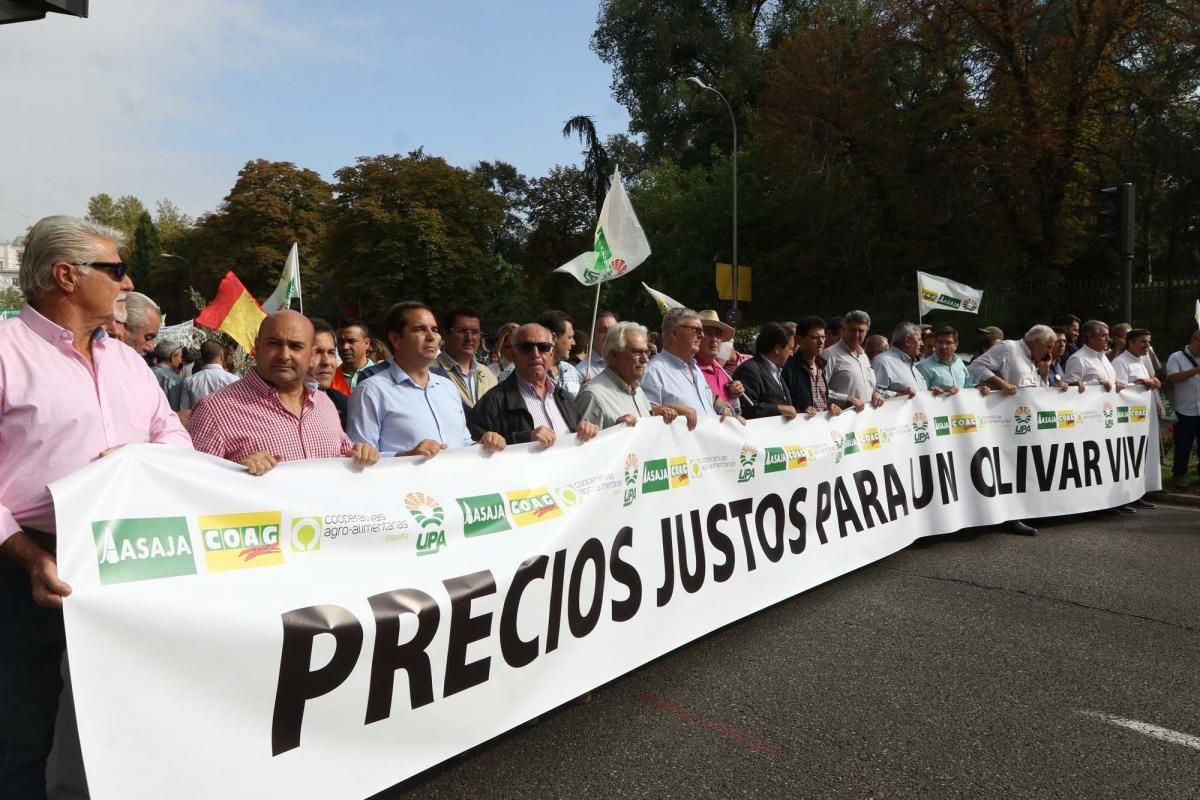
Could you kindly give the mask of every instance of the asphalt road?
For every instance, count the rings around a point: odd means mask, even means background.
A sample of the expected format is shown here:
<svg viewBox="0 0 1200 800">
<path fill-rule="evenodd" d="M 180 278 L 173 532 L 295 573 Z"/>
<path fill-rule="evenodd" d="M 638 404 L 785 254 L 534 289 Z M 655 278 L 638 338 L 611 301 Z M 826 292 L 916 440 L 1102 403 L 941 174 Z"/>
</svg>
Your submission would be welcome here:
<svg viewBox="0 0 1200 800">
<path fill-rule="evenodd" d="M 1200 509 L 1162 508 L 1133 516 L 1097 515 L 1045 523 L 1036 539 L 981 531 L 938 537 L 720 630 L 595 691 L 591 703 L 564 707 L 376 796 L 384 798 L 543 797 L 732 798 L 736 797 L 871 798 L 1200 798 Z M 1146 723 L 1193 738 L 1169 741 L 1113 724 L 1094 713 Z"/>
</svg>

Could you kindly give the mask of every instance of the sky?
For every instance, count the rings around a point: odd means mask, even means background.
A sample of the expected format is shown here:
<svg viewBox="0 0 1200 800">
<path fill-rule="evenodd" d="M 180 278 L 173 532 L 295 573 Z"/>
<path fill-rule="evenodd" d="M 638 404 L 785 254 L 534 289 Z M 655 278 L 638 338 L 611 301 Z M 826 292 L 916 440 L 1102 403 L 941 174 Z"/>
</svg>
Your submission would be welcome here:
<svg viewBox="0 0 1200 800">
<path fill-rule="evenodd" d="M 18 236 L 39 217 L 56 213 L 83 215 L 92 194 L 137 195 L 152 211 L 157 200 L 169 199 L 192 217 L 216 209 L 246 161 L 258 158 L 297 163 L 333 180 L 333 172 L 359 156 L 409 152 L 418 148 L 467 168 L 482 160 L 508 160 L 529 176 L 544 175 L 554 164 L 581 164 L 581 144 L 561 137 L 563 122 L 577 114 L 592 115 L 602 136 L 627 131 L 628 115 L 611 95 L 611 71 L 588 47 L 598 11 L 598 0 L 506 1 L 357 0 L 351 3 L 308 0 L 92 0 L 89 19 L 50 14 L 45 20 L 0 26 L 0 153 L 0 241 Z"/>
</svg>

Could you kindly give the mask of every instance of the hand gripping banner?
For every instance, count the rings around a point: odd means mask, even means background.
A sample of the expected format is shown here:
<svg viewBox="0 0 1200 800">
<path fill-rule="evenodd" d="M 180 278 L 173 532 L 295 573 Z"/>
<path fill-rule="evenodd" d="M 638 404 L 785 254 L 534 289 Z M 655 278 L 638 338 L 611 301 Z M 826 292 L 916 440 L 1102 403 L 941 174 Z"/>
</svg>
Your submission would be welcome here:
<svg viewBox="0 0 1200 800">
<path fill-rule="evenodd" d="M 702 423 L 695 432 L 652 418 L 581 444 L 566 436 L 547 452 L 525 445 L 489 457 L 475 448 L 447 451 L 426 463 L 398 458 L 361 471 L 342 460 L 285 463 L 260 479 L 227 462 L 163 446 L 130 446 L 55 484 L 61 573 L 73 587 L 65 615 L 80 734 L 92 794 L 97 800 L 250 796 L 356 799 L 370 795 L 536 716 L 719 627 L 902 549 L 919 537 L 1009 520 L 1090 511 L 1128 502 L 1159 486 L 1157 422 L 1146 392 L 1024 390 L 1015 396 L 918 397 L 835 418 Z"/>
</svg>

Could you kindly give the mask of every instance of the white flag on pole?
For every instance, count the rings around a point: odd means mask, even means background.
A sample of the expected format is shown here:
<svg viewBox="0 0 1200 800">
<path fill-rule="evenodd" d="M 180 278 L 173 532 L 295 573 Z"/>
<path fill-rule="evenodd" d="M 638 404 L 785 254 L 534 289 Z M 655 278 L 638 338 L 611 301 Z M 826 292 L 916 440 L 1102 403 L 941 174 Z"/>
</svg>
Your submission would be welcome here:
<svg viewBox="0 0 1200 800">
<path fill-rule="evenodd" d="M 300 297 L 301 313 L 303 311 L 298 253 L 298 244 L 294 242 L 287 257 L 279 283 L 269 298 L 262 305 L 263 310 L 269 314 L 281 310 L 289 309 L 292 297 Z"/>
<path fill-rule="evenodd" d="M 666 295 L 651 288 L 643 281 L 642 286 L 651 296 L 654 300 L 660 312 L 664 315 L 673 308 L 684 308 L 683 304 Z"/>
<path fill-rule="evenodd" d="M 974 313 L 978 313 L 983 295 L 983 291 L 941 277 L 918 271 L 918 286 L 919 314 L 922 316 L 934 309 L 942 309 Z"/>
<path fill-rule="evenodd" d="M 1196 302 L 1195 318 L 1199 328 L 1200 326 L 1200 298 Z"/>
<path fill-rule="evenodd" d="M 636 268 L 651 254 L 651 248 L 625 191 L 618 169 L 614 174 L 600 213 L 594 237 L 594 246 L 592 250 L 581 254 L 556 270 L 574 276 L 580 283 L 589 286 L 620 277 Z"/>
</svg>

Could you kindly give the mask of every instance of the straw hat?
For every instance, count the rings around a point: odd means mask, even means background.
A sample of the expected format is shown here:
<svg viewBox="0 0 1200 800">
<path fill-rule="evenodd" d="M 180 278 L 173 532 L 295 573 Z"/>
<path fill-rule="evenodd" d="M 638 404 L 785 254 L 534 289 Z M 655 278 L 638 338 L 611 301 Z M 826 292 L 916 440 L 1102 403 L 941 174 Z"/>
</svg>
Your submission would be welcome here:
<svg viewBox="0 0 1200 800">
<path fill-rule="evenodd" d="M 703 324 L 715 326 L 721 329 L 722 333 L 722 341 L 727 341 L 733 338 L 735 333 L 735 329 L 722 321 L 716 311 L 711 309 L 708 309 L 697 312 Z"/>
</svg>

